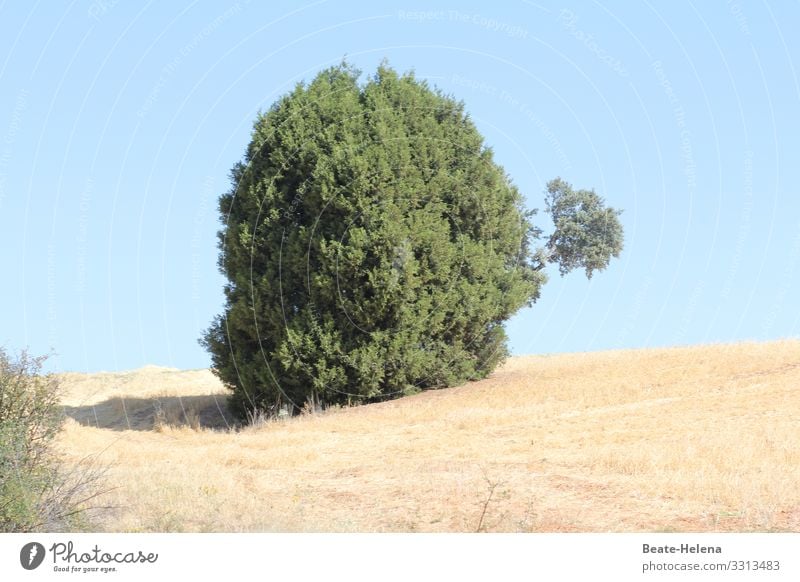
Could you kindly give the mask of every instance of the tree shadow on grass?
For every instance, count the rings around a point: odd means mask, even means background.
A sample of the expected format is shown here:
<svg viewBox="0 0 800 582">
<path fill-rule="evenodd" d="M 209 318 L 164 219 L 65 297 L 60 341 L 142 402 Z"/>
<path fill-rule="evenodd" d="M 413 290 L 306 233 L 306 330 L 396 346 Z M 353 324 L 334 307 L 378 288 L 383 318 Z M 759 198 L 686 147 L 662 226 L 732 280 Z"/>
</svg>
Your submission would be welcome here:
<svg viewBox="0 0 800 582">
<path fill-rule="evenodd" d="M 80 406 L 64 406 L 64 413 L 82 425 L 121 431 L 128 430 L 147 431 L 186 427 L 197 429 L 226 430 L 236 428 L 240 425 L 228 409 L 228 397 L 223 394 L 175 396 L 131 397 L 124 396 L 114 397 L 99 403 Z"/>
</svg>

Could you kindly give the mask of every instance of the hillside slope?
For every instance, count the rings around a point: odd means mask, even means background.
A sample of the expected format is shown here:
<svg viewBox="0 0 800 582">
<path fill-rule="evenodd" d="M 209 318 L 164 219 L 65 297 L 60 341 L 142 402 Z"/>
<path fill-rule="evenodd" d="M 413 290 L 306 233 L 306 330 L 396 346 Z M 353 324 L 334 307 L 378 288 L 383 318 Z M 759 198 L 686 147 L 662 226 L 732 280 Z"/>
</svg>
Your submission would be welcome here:
<svg viewBox="0 0 800 582">
<path fill-rule="evenodd" d="M 272 422 L 261 427 L 234 431 L 225 429 L 224 390 L 208 371 L 184 372 L 154 367 L 123 374 L 63 375 L 69 421 L 58 442 L 72 460 L 94 453 L 109 466 L 108 481 L 115 488 L 104 500 L 117 508 L 101 517 L 97 527 L 110 531 L 477 531 L 800 531 L 800 341 L 775 342 L 513 358 L 487 380 L 385 403 Z"/>
</svg>

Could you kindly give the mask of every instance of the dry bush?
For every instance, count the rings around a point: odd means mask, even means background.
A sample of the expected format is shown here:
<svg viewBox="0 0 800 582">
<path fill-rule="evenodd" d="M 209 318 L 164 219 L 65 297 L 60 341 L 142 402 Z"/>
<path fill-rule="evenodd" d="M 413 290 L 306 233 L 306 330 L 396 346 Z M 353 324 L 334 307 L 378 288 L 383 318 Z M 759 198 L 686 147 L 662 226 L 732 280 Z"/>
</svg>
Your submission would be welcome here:
<svg viewBox="0 0 800 582">
<path fill-rule="evenodd" d="M 45 357 L 32 358 L 24 352 L 14 360 L 0 348 L 0 532 L 61 531 L 85 527 L 87 513 L 99 494 L 98 484 L 104 471 L 88 457 L 71 466 L 67 466 L 53 448 L 53 440 L 61 428 L 64 418 L 59 401 L 60 391 L 56 376 L 40 374 Z"/>
</svg>

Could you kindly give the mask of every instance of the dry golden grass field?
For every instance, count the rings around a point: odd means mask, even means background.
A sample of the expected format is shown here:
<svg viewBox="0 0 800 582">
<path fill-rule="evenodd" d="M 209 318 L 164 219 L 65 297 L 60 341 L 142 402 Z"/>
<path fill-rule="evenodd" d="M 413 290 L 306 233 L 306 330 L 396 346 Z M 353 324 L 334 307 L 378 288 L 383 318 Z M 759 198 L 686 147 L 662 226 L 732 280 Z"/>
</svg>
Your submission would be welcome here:
<svg viewBox="0 0 800 582">
<path fill-rule="evenodd" d="M 225 391 L 209 371 L 183 371 L 150 367 L 128 373 L 63 374 L 68 421 L 58 443 L 72 462 L 93 454 L 108 467 L 103 503 L 114 509 L 96 515 L 94 527 L 106 531 L 225 531 L 472 532 L 476 531 L 539 532 L 800 531 L 800 341 L 790 341 L 513 358 L 486 380 L 360 408 L 338 409 L 237 430 L 226 429 Z"/>
</svg>

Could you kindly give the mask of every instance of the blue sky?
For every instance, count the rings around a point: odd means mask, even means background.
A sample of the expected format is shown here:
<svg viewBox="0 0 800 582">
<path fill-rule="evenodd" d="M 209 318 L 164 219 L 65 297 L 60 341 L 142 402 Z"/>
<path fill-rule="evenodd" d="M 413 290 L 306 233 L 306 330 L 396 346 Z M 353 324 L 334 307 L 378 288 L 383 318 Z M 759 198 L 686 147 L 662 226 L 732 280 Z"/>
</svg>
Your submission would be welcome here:
<svg viewBox="0 0 800 582">
<path fill-rule="evenodd" d="M 800 42 L 793 28 L 800 18 L 798 3 L 675 3 L 393 2 L 132 2 L 117 0 L 70 2 L 5 2 L 0 7 L 0 345 L 11 351 L 54 352 L 51 369 L 85 371 L 131 369 L 147 364 L 192 368 L 208 367 L 209 359 L 196 340 L 221 308 L 223 279 L 216 267 L 217 196 L 228 188 L 228 171 L 244 152 L 254 117 L 300 80 L 309 80 L 321 69 L 346 59 L 368 74 L 385 58 L 395 69 L 410 70 L 463 101 L 496 156 L 525 195 L 529 208 L 543 208 L 544 183 L 558 175 L 580 188 L 594 188 L 613 206 L 624 209 L 625 251 L 617 261 L 590 281 L 577 272 L 561 278 L 555 268 L 539 302 L 507 323 L 514 354 L 582 351 L 797 337 L 800 330 L 800 113 Z"/>
</svg>

